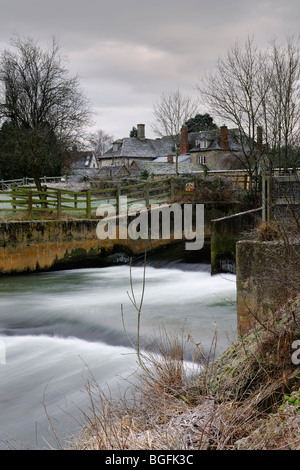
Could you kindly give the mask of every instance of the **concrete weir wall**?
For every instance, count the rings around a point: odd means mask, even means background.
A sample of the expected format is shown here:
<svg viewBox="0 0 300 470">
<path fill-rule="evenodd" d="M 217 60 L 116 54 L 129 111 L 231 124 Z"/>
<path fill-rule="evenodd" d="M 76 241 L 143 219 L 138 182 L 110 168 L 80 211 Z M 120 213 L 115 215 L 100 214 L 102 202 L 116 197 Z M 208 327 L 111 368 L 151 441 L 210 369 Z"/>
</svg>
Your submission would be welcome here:
<svg viewBox="0 0 300 470">
<path fill-rule="evenodd" d="M 66 269 L 97 266 L 107 263 L 107 257 L 121 251 L 130 254 L 140 254 L 147 250 L 153 249 L 160 245 L 160 241 L 142 240 L 101 240 L 97 237 L 96 230 L 98 220 L 88 219 L 82 220 L 60 220 L 26 221 L 9 222 L 0 224 L 0 274 L 8 274 L 43 270 Z"/>
<path fill-rule="evenodd" d="M 171 229 L 170 239 L 152 239 L 150 231 L 147 239 L 108 239 L 100 240 L 97 236 L 96 230 L 99 219 L 55 220 L 25 221 L 9 221 L 0 223 L 0 274 L 4 274 L 62 269 L 100 266 L 110 264 L 110 257 L 119 253 L 125 253 L 131 256 L 143 254 L 145 250 L 149 252 L 179 241 L 174 239 L 172 231 L 173 227 L 173 217 L 172 212 L 170 217 Z M 202 251 L 206 253 L 210 250 L 211 219 L 232 213 L 236 209 L 236 205 L 220 204 L 206 204 L 205 209 L 205 222 L 204 231 L 205 243 Z M 136 214 L 127 216 L 128 225 L 136 218 Z M 148 226 L 151 227 L 151 211 L 148 211 Z M 118 218 L 116 218 L 116 225 L 118 225 Z M 195 222 L 193 218 L 193 227 Z"/>
<path fill-rule="evenodd" d="M 240 212 L 216 219 L 211 221 L 211 273 L 216 274 L 222 272 L 227 272 L 236 273 L 236 242 L 248 236 L 247 232 L 257 226 L 258 223 L 261 219 L 261 208 L 259 208 L 243 212 Z"/>
</svg>

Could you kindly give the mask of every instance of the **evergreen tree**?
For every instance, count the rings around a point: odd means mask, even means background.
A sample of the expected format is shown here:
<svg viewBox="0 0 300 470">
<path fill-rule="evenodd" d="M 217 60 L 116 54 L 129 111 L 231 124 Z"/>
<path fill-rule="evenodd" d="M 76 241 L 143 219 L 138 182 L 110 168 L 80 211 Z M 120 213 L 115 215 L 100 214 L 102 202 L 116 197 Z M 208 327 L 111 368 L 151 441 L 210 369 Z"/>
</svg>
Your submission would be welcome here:
<svg viewBox="0 0 300 470">
<path fill-rule="evenodd" d="M 193 118 L 190 119 L 185 123 L 188 127 L 188 132 L 197 132 L 206 130 L 210 130 L 217 129 L 217 125 L 213 122 L 213 118 L 207 113 L 203 114 L 198 114 Z"/>
<path fill-rule="evenodd" d="M 130 138 L 131 138 L 137 137 L 137 128 L 133 126 L 131 131 L 130 132 Z"/>
</svg>

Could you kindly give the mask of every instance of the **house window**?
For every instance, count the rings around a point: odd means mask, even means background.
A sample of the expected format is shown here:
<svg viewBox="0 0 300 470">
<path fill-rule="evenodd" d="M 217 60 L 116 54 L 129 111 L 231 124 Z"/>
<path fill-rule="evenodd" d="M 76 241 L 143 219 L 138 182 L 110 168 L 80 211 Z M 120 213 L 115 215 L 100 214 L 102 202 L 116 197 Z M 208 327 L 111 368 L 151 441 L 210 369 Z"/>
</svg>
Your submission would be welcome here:
<svg viewBox="0 0 300 470">
<path fill-rule="evenodd" d="M 198 156 L 199 162 L 200 164 L 204 164 L 205 166 L 205 159 L 206 161 L 205 155 L 200 155 Z"/>
<path fill-rule="evenodd" d="M 206 149 L 208 147 L 208 143 L 206 139 L 200 139 L 195 141 L 196 145 L 200 147 L 200 149 Z"/>
</svg>

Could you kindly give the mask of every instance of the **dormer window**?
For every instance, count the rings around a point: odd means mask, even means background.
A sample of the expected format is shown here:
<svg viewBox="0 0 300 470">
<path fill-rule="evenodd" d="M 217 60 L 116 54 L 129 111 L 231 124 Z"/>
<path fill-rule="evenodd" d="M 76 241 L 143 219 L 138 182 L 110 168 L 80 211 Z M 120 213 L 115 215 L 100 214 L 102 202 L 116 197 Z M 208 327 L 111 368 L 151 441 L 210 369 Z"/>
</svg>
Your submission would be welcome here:
<svg viewBox="0 0 300 470">
<path fill-rule="evenodd" d="M 206 149 L 208 147 L 208 143 L 206 139 L 200 139 L 196 141 L 196 145 L 200 147 L 200 149 Z"/>
<path fill-rule="evenodd" d="M 121 147 L 122 143 L 122 139 L 119 139 L 114 142 L 113 143 L 113 152 L 119 151 L 117 150 Z"/>
</svg>

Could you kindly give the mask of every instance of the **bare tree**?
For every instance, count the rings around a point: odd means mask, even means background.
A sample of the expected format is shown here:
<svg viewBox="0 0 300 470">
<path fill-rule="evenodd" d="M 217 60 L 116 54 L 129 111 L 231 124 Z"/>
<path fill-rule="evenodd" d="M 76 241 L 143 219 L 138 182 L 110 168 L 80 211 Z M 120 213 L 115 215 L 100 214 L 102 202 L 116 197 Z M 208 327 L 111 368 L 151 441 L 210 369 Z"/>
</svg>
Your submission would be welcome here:
<svg viewBox="0 0 300 470">
<path fill-rule="evenodd" d="M 113 136 L 106 133 L 101 129 L 99 129 L 93 133 L 89 136 L 88 140 L 97 156 L 100 156 L 110 148 L 114 140 Z"/>
<path fill-rule="evenodd" d="M 256 193 L 255 177 L 258 173 L 261 154 L 256 137 L 257 127 L 262 121 L 262 102 L 269 88 L 266 78 L 266 54 L 259 52 L 255 46 L 252 38 L 248 38 L 243 48 L 237 43 L 228 51 L 224 57 L 219 59 L 215 70 L 204 77 L 197 87 L 203 99 L 215 114 L 233 125 L 237 129 L 242 150 L 240 155 L 250 178 L 251 186 Z"/>
<path fill-rule="evenodd" d="M 250 178 L 252 190 L 256 196 L 259 170 L 262 162 L 268 162 L 268 167 L 273 168 L 275 164 L 286 169 L 290 152 L 295 149 L 295 144 L 299 139 L 300 108 L 299 101 L 299 84 L 300 74 L 299 41 L 288 37 L 285 45 L 278 45 L 276 40 L 271 42 L 267 50 L 261 51 L 255 46 L 253 37 L 248 37 L 243 47 L 236 43 L 223 57 L 218 60 L 216 68 L 213 72 L 203 77 L 197 87 L 203 99 L 214 114 L 229 122 L 238 129 L 239 136 L 242 147 L 242 160 Z M 257 136 L 257 131 L 259 127 L 264 129 L 264 146 L 259 142 Z"/>
<path fill-rule="evenodd" d="M 12 49 L 2 51 L 0 62 L 0 81 L 4 87 L 0 99 L 0 116 L 10 122 L 14 129 L 14 140 L 11 144 L 13 153 L 26 160 L 28 169 L 32 172 L 38 189 L 42 189 L 40 184 L 41 168 L 45 168 L 45 160 L 51 162 L 54 153 L 60 152 L 77 139 L 84 126 L 90 122 L 91 113 L 88 101 L 80 88 L 78 76 L 69 77 L 65 66 L 66 60 L 60 54 L 60 48 L 55 39 L 47 50 L 43 50 L 36 41 L 29 37 L 23 39 L 16 37 L 11 41 Z"/>
<path fill-rule="evenodd" d="M 175 154 L 176 152 L 176 175 L 178 175 L 178 159 L 180 144 L 180 135 L 182 126 L 198 112 L 198 103 L 189 96 L 182 94 L 179 89 L 177 91 L 168 93 L 168 94 L 163 93 L 158 101 L 153 106 L 153 110 L 155 121 L 152 126 L 153 131 L 158 135 L 162 137 L 165 136 L 169 136 L 173 139 Z"/>
<path fill-rule="evenodd" d="M 299 137 L 300 109 L 299 93 L 300 79 L 300 55 L 299 40 L 292 37 L 288 37 L 285 44 L 280 44 L 275 40 L 271 41 L 269 53 L 269 71 L 268 75 L 269 85 L 268 93 L 264 96 L 263 107 L 265 138 L 267 145 L 267 159 L 270 170 L 275 165 L 287 171 L 291 155 L 295 150 L 298 145 Z"/>
</svg>

